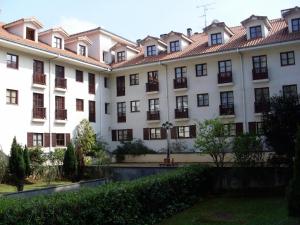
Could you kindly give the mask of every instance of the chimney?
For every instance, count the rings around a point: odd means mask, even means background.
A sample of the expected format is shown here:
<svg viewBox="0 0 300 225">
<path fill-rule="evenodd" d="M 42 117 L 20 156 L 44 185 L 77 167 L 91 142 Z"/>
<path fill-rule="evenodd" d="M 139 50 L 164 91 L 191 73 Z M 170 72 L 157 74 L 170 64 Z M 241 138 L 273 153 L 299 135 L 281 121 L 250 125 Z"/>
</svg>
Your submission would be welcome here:
<svg viewBox="0 0 300 225">
<path fill-rule="evenodd" d="M 142 46 L 141 45 L 141 41 L 143 41 L 141 39 L 137 39 L 136 42 L 138 47 Z"/>
<path fill-rule="evenodd" d="M 162 39 L 163 39 L 168 35 L 166 34 L 161 34 L 160 37 Z"/>
<path fill-rule="evenodd" d="M 187 36 L 190 37 L 193 35 L 192 30 L 191 28 L 187 28 Z"/>
</svg>

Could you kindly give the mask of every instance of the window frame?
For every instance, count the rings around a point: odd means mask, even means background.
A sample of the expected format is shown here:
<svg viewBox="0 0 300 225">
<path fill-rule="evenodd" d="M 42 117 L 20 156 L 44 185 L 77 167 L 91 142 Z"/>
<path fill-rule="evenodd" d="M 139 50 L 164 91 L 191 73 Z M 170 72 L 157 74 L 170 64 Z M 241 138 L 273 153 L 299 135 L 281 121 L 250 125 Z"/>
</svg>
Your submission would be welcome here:
<svg viewBox="0 0 300 225">
<path fill-rule="evenodd" d="M 156 51 L 157 53 L 156 49 L 156 45 L 150 45 L 146 47 L 147 51 L 147 56 L 156 56 L 157 55 Z"/>
<path fill-rule="evenodd" d="M 236 134 L 236 123 L 225 123 L 227 124 L 223 124 L 224 128 L 224 135 L 232 137 L 238 136 Z"/>
<path fill-rule="evenodd" d="M 170 52 L 176 52 L 180 51 L 180 44 L 179 40 L 174 40 L 176 41 L 170 41 L 169 45 L 170 47 Z"/>
<path fill-rule="evenodd" d="M 132 100 L 134 101 L 130 101 L 130 110 L 132 113 L 136 112 L 140 112 L 140 100 Z"/>
<path fill-rule="evenodd" d="M 56 135 L 56 146 L 62 146 L 62 147 L 66 145 L 65 134 L 63 133 L 58 133 L 54 134 Z"/>
<path fill-rule="evenodd" d="M 79 55 L 83 56 L 87 56 L 87 50 L 86 52 L 87 48 L 85 45 L 83 45 L 79 44 Z"/>
<path fill-rule="evenodd" d="M 44 137 L 43 133 L 33 133 L 32 136 L 32 142 L 33 140 L 32 144 L 34 144 L 31 146 L 35 147 L 39 147 L 37 146 L 43 147 L 44 143 Z"/>
<path fill-rule="evenodd" d="M 79 70 L 76 70 L 76 82 L 78 82 L 83 83 L 84 79 L 83 78 L 83 73 L 84 75 L 83 71 Z"/>
<path fill-rule="evenodd" d="M 89 112 L 88 110 L 89 116 L 89 122 L 96 123 L 96 101 L 89 100 Z"/>
<path fill-rule="evenodd" d="M 218 61 L 218 67 L 219 73 L 233 72 L 232 71 L 232 60 L 230 59 L 231 60 L 226 60 Z M 221 71 L 221 69 L 222 69 L 224 68 L 224 71 Z M 227 64 L 230 63 L 230 65 Z M 223 65 L 224 63 L 224 66 Z"/>
<path fill-rule="evenodd" d="M 11 105 L 18 105 L 19 101 L 19 97 L 18 90 L 10 89 L 6 89 L 6 104 Z M 15 96 L 12 96 L 12 93 L 15 93 Z M 15 101 L 12 100 L 15 99 Z M 9 102 L 8 100 L 9 98 Z"/>
<path fill-rule="evenodd" d="M 295 55 L 294 51 L 288 51 L 286 52 L 281 52 L 280 55 L 281 66 L 283 67 L 286 66 L 295 65 Z M 289 54 L 292 54 L 292 58 L 289 58 Z M 287 60 L 286 61 L 286 64 L 283 63 L 283 60 Z M 293 61 L 291 64 L 290 59 L 293 59 Z M 283 58 L 284 55 L 286 55 L 286 58 L 284 59 Z"/>
<path fill-rule="evenodd" d="M 188 77 L 187 76 L 187 68 L 186 66 L 183 66 L 179 67 L 175 67 L 174 69 L 175 75 L 175 79 L 184 78 Z"/>
<path fill-rule="evenodd" d="M 121 52 L 117 52 L 117 62 L 121 62 L 126 61 L 126 55 L 125 51 L 119 51 Z"/>
<path fill-rule="evenodd" d="M 149 139 L 152 140 L 161 140 L 162 138 L 161 128 L 149 128 Z M 155 132 L 152 132 L 153 131 Z M 152 136 L 153 135 L 155 136 Z"/>
<path fill-rule="evenodd" d="M 284 90 L 287 88 L 296 87 L 296 93 L 295 97 L 299 96 L 298 95 L 298 89 L 297 84 L 292 84 L 290 85 L 283 85 L 282 87 L 282 91 L 283 97 L 285 97 L 289 98 L 291 96 L 290 93 L 291 95 L 291 90 L 288 91 L 290 92 L 289 95 L 288 97 L 286 91 L 288 90 Z"/>
<path fill-rule="evenodd" d="M 148 99 L 148 106 L 149 112 L 158 112 L 160 110 L 159 103 L 159 98 L 156 98 L 152 99 Z"/>
<path fill-rule="evenodd" d="M 234 105 L 234 95 L 233 91 L 224 91 L 220 92 L 220 104 L 221 106 L 230 107 Z M 225 102 L 222 101 L 225 99 L 226 99 L 226 105 Z M 229 96 L 230 93 L 233 96 Z M 227 95 L 225 96 L 224 97 L 223 99 L 223 94 L 224 95 Z M 228 100 L 233 100 L 231 101 Z"/>
<path fill-rule="evenodd" d="M 188 95 L 184 95 L 182 96 L 176 96 L 176 109 L 188 109 Z"/>
<path fill-rule="evenodd" d="M 76 111 L 79 112 L 84 112 L 84 101 L 85 100 L 81 99 L 76 98 Z"/>
<path fill-rule="evenodd" d="M 109 110 L 110 111 L 109 109 L 110 103 L 105 102 L 105 114 L 108 115 L 110 114 Z"/>
<path fill-rule="evenodd" d="M 209 105 L 209 94 L 207 93 L 200 93 L 202 94 L 197 94 L 197 106 L 200 107 L 208 107 Z M 201 97 L 202 96 L 201 102 L 199 98 Z M 204 98 L 207 96 L 207 99 Z M 201 103 L 203 104 L 200 104 Z"/>
<path fill-rule="evenodd" d="M 260 103 L 262 103 L 269 102 L 270 96 L 269 87 L 261 87 L 259 88 L 254 88 L 254 98 L 255 102 Z"/>
<path fill-rule="evenodd" d="M 267 68 L 268 66 L 267 59 L 267 55 L 259 55 L 257 56 L 252 56 L 252 63 L 253 69 L 258 69 Z M 254 61 L 257 59 L 258 59 L 258 61 Z M 262 65 L 266 64 L 265 65 L 265 66 Z"/>
<path fill-rule="evenodd" d="M 216 33 L 214 33 L 210 35 L 211 39 L 211 45 L 218 45 L 223 44 L 223 42 L 222 33 L 220 32 Z"/>
<path fill-rule="evenodd" d="M 180 139 L 184 139 L 191 138 L 191 131 L 190 126 L 179 126 L 175 127 L 177 128 L 177 138 Z M 183 128 L 183 132 L 181 131 Z M 188 134 L 188 135 L 185 134 L 189 133 Z"/>
<path fill-rule="evenodd" d="M 295 19 L 291 19 L 292 32 L 294 33 L 295 32 L 299 32 L 300 30 L 300 18 L 293 18 Z M 294 27 L 294 23 L 296 21 L 297 23 Z M 293 29 L 296 27 L 297 27 L 297 30 Z"/>
<path fill-rule="evenodd" d="M 54 48 L 62 49 L 62 38 L 55 36 L 54 37 Z"/>
<path fill-rule="evenodd" d="M 130 82 L 130 86 L 139 85 L 139 74 L 137 73 L 135 74 L 130 74 L 129 77 Z"/>
<path fill-rule="evenodd" d="M 196 77 L 208 76 L 207 75 L 207 63 L 203 63 L 201 64 L 197 64 L 195 65 Z M 202 67 L 201 68 L 199 71 L 198 67 Z"/>
<path fill-rule="evenodd" d="M 19 56 L 11 53 L 7 53 L 6 56 L 6 64 L 7 68 L 15 69 L 19 69 Z M 14 62 L 13 60 L 14 56 L 16 60 Z M 10 57 L 10 59 L 7 58 Z"/>
<path fill-rule="evenodd" d="M 117 130 L 117 141 L 128 141 L 129 137 L 128 139 L 128 129 L 119 129 L 121 130 Z"/>
<path fill-rule="evenodd" d="M 26 27 L 25 32 L 26 32 L 25 36 L 26 34 L 26 39 L 28 40 L 35 41 L 35 38 L 36 30 L 30 27 Z"/>
<path fill-rule="evenodd" d="M 262 26 L 260 25 L 256 25 L 258 26 L 253 26 L 249 27 L 249 35 L 250 39 L 262 38 Z"/>
</svg>

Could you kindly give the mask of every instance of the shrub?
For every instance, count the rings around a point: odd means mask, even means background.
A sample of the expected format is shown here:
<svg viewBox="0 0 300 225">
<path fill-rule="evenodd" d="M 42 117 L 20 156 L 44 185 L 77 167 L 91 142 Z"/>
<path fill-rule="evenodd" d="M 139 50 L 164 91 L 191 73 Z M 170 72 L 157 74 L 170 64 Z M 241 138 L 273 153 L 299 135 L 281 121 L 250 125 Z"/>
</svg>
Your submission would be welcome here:
<svg viewBox="0 0 300 225">
<path fill-rule="evenodd" d="M 0 183 L 2 183 L 2 181 L 7 171 L 8 161 L 8 156 L 6 156 L 4 152 L 1 149 L 0 151 Z"/>
<path fill-rule="evenodd" d="M 40 146 L 36 146 L 38 147 L 30 148 L 29 151 L 29 157 L 31 164 L 32 179 L 39 179 L 42 177 L 44 177 L 44 170 L 45 172 L 44 163 L 47 161 L 47 157 L 42 150 Z"/>
<path fill-rule="evenodd" d="M 155 151 L 149 148 L 140 140 L 134 140 L 136 141 L 123 142 L 121 145 L 117 146 L 117 149 L 113 151 L 113 155 L 114 153 L 116 157 L 116 161 L 119 162 L 123 161 L 125 158 L 124 154 L 136 155 L 153 154 L 157 153 Z"/>
<path fill-rule="evenodd" d="M 76 157 L 73 144 L 71 143 L 69 143 L 65 152 L 63 163 L 63 172 L 65 177 L 71 180 L 74 180 L 77 174 L 77 164 Z"/>
<path fill-rule="evenodd" d="M 58 225 L 87 225 L 91 224 L 112 225 L 148 225 L 158 223 L 161 219 L 171 215 L 191 205 L 211 189 L 209 180 L 210 174 L 210 169 L 198 166 L 182 168 L 173 171 L 144 178 L 129 182 L 123 182 L 113 183 L 95 188 L 83 189 L 77 192 L 56 193 L 55 195 L 34 197 L 30 199 L 0 199 L 0 220 L 2 225 L 14 224 L 33 225 L 53 224 Z"/>
<path fill-rule="evenodd" d="M 25 167 L 25 175 L 26 177 L 30 176 L 31 172 L 30 162 L 28 149 L 26 145 L 23 152 L 24 163 Z"/>
</svg>

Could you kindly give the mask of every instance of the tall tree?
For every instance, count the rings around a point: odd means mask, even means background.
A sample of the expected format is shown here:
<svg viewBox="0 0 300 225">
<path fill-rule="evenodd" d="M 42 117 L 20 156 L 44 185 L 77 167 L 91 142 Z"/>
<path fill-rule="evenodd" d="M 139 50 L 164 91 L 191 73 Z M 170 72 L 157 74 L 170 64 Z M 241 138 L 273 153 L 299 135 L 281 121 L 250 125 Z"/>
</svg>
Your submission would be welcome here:
<svg viewBox="0 0 300 225">
<path fill-rule="evenodd" d="M 63 161 L 63 172 L 65 177 L 73 181 L 76 178 L 77 174 L 77 163 L 74 147 L 72 143 L 69 143 L 65 152 L 64 158 Z"/>
<path fill-rule="evenodd" d="M 26 177 L 30 176 L 31 172 L 30 161 L 28 149 L 26 145 L 25 145 L 23 153 L 24 162 L 25 170 L 25 176 L 28 176 Z"/>
</svg>

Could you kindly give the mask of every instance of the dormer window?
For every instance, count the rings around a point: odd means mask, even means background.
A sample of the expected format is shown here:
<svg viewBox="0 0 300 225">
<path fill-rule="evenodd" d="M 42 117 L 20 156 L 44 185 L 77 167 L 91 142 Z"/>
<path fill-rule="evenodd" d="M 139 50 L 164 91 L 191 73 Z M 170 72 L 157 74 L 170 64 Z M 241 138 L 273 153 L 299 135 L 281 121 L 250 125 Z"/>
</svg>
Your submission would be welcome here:
<svg viewBox="0 0 300 225">
<path fill-rule="evenodd" d="M 211 44 L 214 45 L 222 44 L 222 37 L 221 33 L 214 33 L 216 34 L 211 34 Z"/>
<path fill-rule="evenodd" d="M 31 28 L 27 27 L 26 28 L 26 39 L 30 40 L 35 41 L 35 30 Z"/>
<path fill-rule="evenodd" d="M 263 37 L 262 36 L 262 30 L 260 25 L 258 26 L 254 26 L 249 28 L 250 30 L 250 39 L 259 38 Z"/>
<path fill-rule="evenodd" d="M 180 51 L 180 47 L 179 40 L 175 40 L 177 41 L 171 41 L 170 44 L 170 52 L 175 52 Z"/>
<path fill-rule="evenodd" d="M 125 51 L 120 51 L 122 52 L 117 52 L 117 62 L 121 62 L 126 60 Z"/>
<path fill-rule="evenodd" d="M 147 56 L 152 56 L 156 55 L 156 46 L 154 45 L 150 45 L 152 46 L 147 46 Z"/>
<path fill-rule="evenodd" d="M 291 20 L 292 26 L 292 32 L 299 32 L 300 30 L 300 18 L 296 18 Z"/>
<path fill-rule="evenodd" d="M 79 46 L 79 54 L 83 56 L 86 56 L 86 46 L 80 45 Z"/>
<path fill-rule="evenodd" d="M 54 39 L 54 46 L 53 47 L 61 49 L 62 47 L 62 38 L 60 38 L 55 36 Z"/>
</svg>

